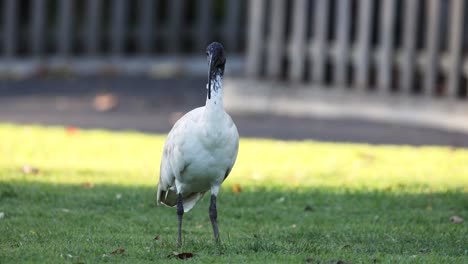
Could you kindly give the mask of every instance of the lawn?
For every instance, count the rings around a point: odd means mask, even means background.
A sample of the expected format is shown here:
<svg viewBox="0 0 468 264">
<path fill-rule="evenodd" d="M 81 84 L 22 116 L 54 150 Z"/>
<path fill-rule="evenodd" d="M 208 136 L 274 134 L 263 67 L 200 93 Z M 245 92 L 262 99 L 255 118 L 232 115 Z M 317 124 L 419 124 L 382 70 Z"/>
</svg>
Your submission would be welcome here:
<svg viewBox="0 0 468 264">
<path fill-rule="evenodd" d="M 190 263 L 337 263 L 341 261 L 355 263 L 468 263 L 468 150 L 442 147 L 377 146 L 358 144 L 326 143 L 310 141 L 292 142 L 257 139 L 242 139 L 237 163 L 218 197 L 218 216 L 222 246 L 215 245 L 208 215 L 208 198 L 204 198 L 191 212 L 184 215 L 184 245 L 179 250 L 176 245 L 177 219 L 174 208 L 155 207 L 155 193 L 164 136 L 127 132 L 88 131 L 71 128 L 3 125 L 0 129 L 0 263 L 154 263 L 183 261 L 174 256 L 174 251 L 194 253 Z M 457 215 L 465 220 L 455 224 L 449 219 Z"/>
</svg>

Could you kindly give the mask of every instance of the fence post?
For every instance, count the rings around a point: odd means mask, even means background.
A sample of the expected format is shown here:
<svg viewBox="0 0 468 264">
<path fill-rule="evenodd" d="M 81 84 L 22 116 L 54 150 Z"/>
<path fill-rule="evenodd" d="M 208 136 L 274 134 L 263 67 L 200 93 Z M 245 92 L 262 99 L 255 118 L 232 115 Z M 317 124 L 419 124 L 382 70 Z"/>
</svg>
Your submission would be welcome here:
<svg viewBox="0 0 468 264">
<path fill-rule="evenodd" d="M 380 31 L 381 37 L 379 55 L 379 75 L 378 92 L 389 92 L 391 87 L 392 70 L 393 60 L 393 49 L 395 21 L 395 8 L 396 0 L 384 0 L 381 4 L 381 16 Z M 408 0 L 411 1 L 416 1 L 414 0 Z"/>
<path fill-rule="evenodd" d="M 267 59 L 267 63 L 266 67 L 267 75 L 272 78 L 278 78 L 281 73 L 282 59 L 284 55 L 285 41 L 284 36 L 284 32 L 286 20 L 286 1 L 282 0 L 271 0 L 272 7 L 270 19 L 270 28 L 268 43 Z"/>
<path fill-rule="evenodd" d="M 126 37 L 126 29 L 125 27 L 127 19 L 126 12 L 127 4 L 127 0 L 114 0 L 112 3 L 112 17 L 111 40 L 111 48 L 113 56 L 120 56 L 123 50 Z"/>
<path fill-rule="evenodd" d="M 425 76 L 425 80 L 423 93 L 426 95 L 431 95 L 434 93 L 438 75 L 439 67 L 438 57 L 439 53 L 440 29 L 440 16 L 441 0 L 428 0 L 428 11 L 427 22 L 428 26 L 427 31 L 427 41 L 426 39 L 427 46 L 426 63 Z"/>
<path fill-rule="evenodd" d="M 307 0 L 297 0 L 293 2 L 294 5 L 293 10 L 292 35 L 292 39 L 291 44 L 289 47 L 289 55 L 291 59 L 291 65 L 289 69 L 289 77 L 294 81 L 299 81 L 302 79 L 305 69 L 305 61 L 306 57 L 305 54 L 306 34 L 307 12 Z"/>
<path fill-rule="evenodd" d="M 31 51 L 34 56 L 38 56 L 41 54 L 43 47 L 44 24 L 46 15 L 45 0 L 36 0 L 32 2 L 30 11 L 32 16 L 30 27 L 31 47 Z"/>
<path fill-rule="evenodd" d="M 88 0 L 87 3 L 87 35 L 86 46 L 87 52 L 93 55 L 98 52 L 99 48 L 100 32 L 101 34 L 100 25 L 101 12 L 102 4 L 102 0 Z"/>
<path fill-rule="evenodd" d="M 338 0 L 336 8 L 337 8 L 337 15 L 336 17 L 338 20 L 336 24 L 336 30 L 337 34 L 335 56 L 334 55 L 335 71 L 335 84 L 341 87 L 345 86 L 347 82 L 347 68 L 349 61 L 349 48 L 350 26 L 351 23 L 350 18 L 351 17 L 350 10 L 351 6 L 350 0 Z"/>
<path fill-rule="evenodd" d="M 446 95 L 450 98 L 456 98 L 460 81 L 461 75 L 462 51 L 463 31 L 465 0 L 452 0 L 451 5 L 450 15 L 451 19 L 450 22 L 450 32 L 449 41 L 450 51 L 449 49 L 450 63 Z"/>
<path fill-rule="evenodd" d="M 414 70 L 415 50 L 416 41 L 417 37 L 417 19 L 419 12 L 419 0 L 404 1 L 404 22 L 403 35 L 404 39 L 403 48 L 403 54 L 401 68 L 401 84 L 400 86 L 402 94 L 410 94 L 413 88 L 415 71 Z"/>
<path fill-rule="evenodd" d="M 171 53 L 174 53 L 180 50 L 180 41 L 179 37 L 181 36 L 180 31 L 182 29 L 181 25 L 181 19 L 183 16 L 183 10 L 184 6 L 182 0 L 172 0 L 168 2 L 169 4 L 169 16 L 168 27 L 166 27 L 167 37 L 166 42 L 166 46 Z"/>
<path fill-rule="evenodd" d="M 158 3 L 153 0 L 139 0 L 138 5 L 139 3 L 139 10 L 140 14 L 138 36 L 139 45 L 138 45 L 141 50 L 142 54 L 150 54 L 152 47 L 152 43 L 154 35 L 153 20 L 154 22 L 154 5 Z"/>
<path fill-rule="evenodd" d="M 225 16 L 224 35 L 226 47 L 229 51 L 234 51 L 237 49 L 239 41 L 239 21 L 241 6 L 241 1 L 237 0 L 227 0 L 225 7 Z"/>
<path fill-rule="evenodd" d="M 199 49 L 204 50 L 206 46 L 210 42 L 210 38 L 215 27 L 211 26 L 212 6 L 212 1 L 208 0 L 200 0 L 198 3 L 198 20 L 196 40 L 198 45 L 197 45 Z"/>
<path fill-rule="evenodd" d="M 369 60 L 370 40 L 372 25 L 371 17 L 372 5 L 374 0 L 359 0 L 360 7 L 359 5 L 358 38 L 357 42 L 358 48 L 357 59 L 356 64 L 357 62 L 356 82 L 357 88 L 362 90 L 366 89 L 368 85 L 369 69 Z"/>
<path fill-rule="evenodd" d="M 320 84 L 324 83 L 325 75 L 325 62 L 326 58 L 325 45 L 327 40 L 328 20 L 328 16 L 329 0 L 318 0 L 315 2 L 314 25 L 314 33 L 313 40 L 311 43 L 312 66 L 312 79 L 315 83 Z"/>
<path fill-rule="evenodd" d="M 58 20 L 59 32 L 57 36 L 59 38 L 57 39 L 58 45 L 58 50 L 62 57 L 66 57 L 70 53 L 71 37 L 72 37 L 71 30 L 74 18 L 73 5 L 74 1 L 70 0 L 64 0 L 60 1 L 59 0 L 60 6 L 58 14 L 59 18 Z"/>
<path fill-rule="evenodd" d="M 4 17 L 3 42 L 4 56 L 9 58 L 13 56 L 15 52 L 17 32 L 17 7 L 18 1 L 14 0 L 6 0 L 4 3 L 3 15 Z"/>
<path fill-rule="evenodd" d="M 248 31 L 247 56 L 247 75 L 250 77 L 257 77 L 260 75 L 263 52 L 264 40 L 264 28 L 265 4 L 265 0 L 257 0 L 255 1 L 249 1 Z"/>
</svg>

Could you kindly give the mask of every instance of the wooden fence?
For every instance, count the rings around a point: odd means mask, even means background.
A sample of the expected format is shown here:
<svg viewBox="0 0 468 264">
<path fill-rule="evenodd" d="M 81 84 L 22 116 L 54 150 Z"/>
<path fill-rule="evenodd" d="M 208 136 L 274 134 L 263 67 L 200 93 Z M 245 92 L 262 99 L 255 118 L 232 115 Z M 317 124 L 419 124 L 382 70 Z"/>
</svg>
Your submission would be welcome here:
<svg viewBox="0 0 468 264">
<path fill-rule="evenodd" d="M 279 0 L 256 0 L 249 2 L 249 27 L 247 49 L 247 72 L 250 77 L 286 80 L 309 83 L 317 86 L 359 91 L 372 91 L 380 93 L 410 94 L 453 99 L 467 100 L 468 53 L 468 22 L 465 18 L 468 14 L 468 2 L 464 0 L 296 0 L 289 1 Z"/>
<path fill-rule="evenodd" d="M 188 54 L 195 53 L 204 55 L 205 46 L 212 40 L 222 40 L 229 52 L 238 52 L 243 49 L 244 37 L 246 0 L 199 0 L 195 1 L 173 0 L 0 0 L 0 61 L 4 61 L 35 57 L 58 57 L 62 58 L 112 56 L 117 57 L 140 56 L 149 56 L 161 54 Z"/>
</svg>

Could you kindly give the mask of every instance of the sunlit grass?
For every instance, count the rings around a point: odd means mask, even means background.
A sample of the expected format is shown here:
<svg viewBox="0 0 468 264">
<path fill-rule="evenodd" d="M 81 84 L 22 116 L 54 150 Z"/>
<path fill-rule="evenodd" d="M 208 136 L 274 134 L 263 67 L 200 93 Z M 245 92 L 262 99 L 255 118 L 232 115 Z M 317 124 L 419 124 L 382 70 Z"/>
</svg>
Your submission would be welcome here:
<svg viewBox="0 0 468 264">
<path fill-rule="evenodd" d="M 468 207 L 468 150 L 442 147 L 376 146 L 358 144 L 326 143 L 309 141 L 291 142 L 257 139 L 242 139 L 237 162 L 219 197 L 220 232 L 225 245 L 220 250 L 214 246 L 207 213 L 207 199 L 203 200 L 194 210 L 185 216 L 184 228 L 186 241 L 183 250 L 195 253 L 194 262 L 262 262 L 271 259 L 283 262 L 295 262 L 310 258 L 327 260 L 340 259 L 353 262 L 406 262 L 461 263 L 467 260 L 468 230 L 466 226 Z M 82 131 L 73 129 L 7 125 L 0 125 L 0 211 L 6 215 L 0 222 L 0 263 L 37 262 L 78 262 L 124 261 L 129 262 L 176 261 L 167 257 L 175 248 L 176 215 L 174 210 L 154 207 L 154 198 L 164 137 L 133 132 Z M 26 174 L 21 170 L 25 164 L 39 169 L 38 174 Z M 449 219 L 453 214 L 465 217 L 465 222 L 458 224 L 451 223 Z M 115 256 L 108 254 L 119 247 L 126 249 L 124 254 Z M 159 241 L 152 241 L 156 234 L 162 235 Z"/>
<path fill-rule="evenodd" d="M 350 189 L 391 189 L 412 191 L 416 192 L 428 189 L 435 191 L 460 188 L 468 185 L 468 150 L 439 147 L 373 146 L 358 144 L 323 143 L 310 141 L 298 142 L 291 142 L 257 139 L 241 139 L 239 157 L 227 184 L 238 183 L 248 186 L 252 185 L 301 188 L 320 187 L 336 187 Z M 2 125 L 0 129 L 0 138 L 4 141 L 0 145 L 0 161 L 3 169 L 11 172 L 0 175 L 3 181 L 11 180 L 34 181 L 53 183 L 79 183 L 85 181 L 129 185 L 153 186 L 157 183 L 164 136 L 147 135 L 133 132 L 121 133 L 111 133 L 103 131 L 68 131 L 63 128 L 42 128 L 38 127 Z M 21 175 L 20 168 L 26 164 L 37 167 L 41 170 L 40 176 Z M 67 171 L 67 175 L 62 175 L 63 171 Z"/>
</svg>

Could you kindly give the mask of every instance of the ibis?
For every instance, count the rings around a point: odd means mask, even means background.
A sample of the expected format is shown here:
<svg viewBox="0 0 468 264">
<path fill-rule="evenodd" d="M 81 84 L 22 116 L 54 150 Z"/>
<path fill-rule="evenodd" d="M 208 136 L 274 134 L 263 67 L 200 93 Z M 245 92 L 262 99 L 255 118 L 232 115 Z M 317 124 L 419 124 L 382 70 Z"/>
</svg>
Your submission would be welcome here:
<svg viewBox="0 0 468 264">
<path fill-rule="evenodd" d="M 223 78 L 226 61 L 225 52 L 221 43 L 214 42 L 207 46 L 206 53 L 209 67 L 208 74 L 207 93 L 205 106 L 194 109 L 184 115 L 174 124 L 165 141 L 160 168 L 160 175 L 157 192 L 157 203 L 176 208 L 178 220 L 178 235 L 177 242 L 179 247 L 182 243 L 182 220 L 184 212 L 190 211 L 198 201 L 207 191 L 211 192 L 209 211 L 209 216 L 213 230 L 215 241 L 219 244 L 220 238 L 218 229 L 216 200 L 222 183 L 229 175 L 236 160 L 239 144 L 239 137 L 237 128 L 232 119 L 225 111 L 223 105 Z"/>
</svg>

